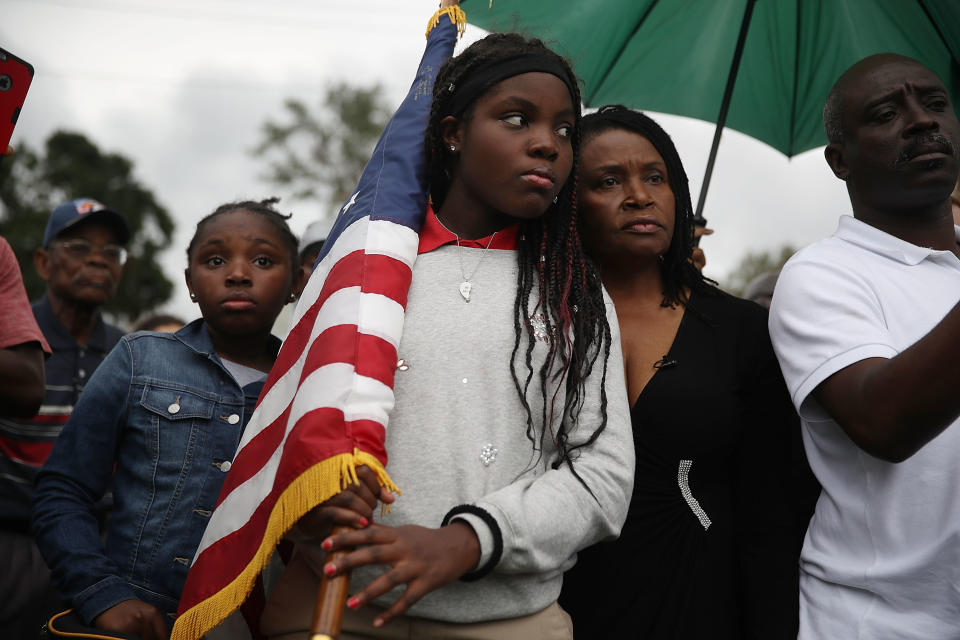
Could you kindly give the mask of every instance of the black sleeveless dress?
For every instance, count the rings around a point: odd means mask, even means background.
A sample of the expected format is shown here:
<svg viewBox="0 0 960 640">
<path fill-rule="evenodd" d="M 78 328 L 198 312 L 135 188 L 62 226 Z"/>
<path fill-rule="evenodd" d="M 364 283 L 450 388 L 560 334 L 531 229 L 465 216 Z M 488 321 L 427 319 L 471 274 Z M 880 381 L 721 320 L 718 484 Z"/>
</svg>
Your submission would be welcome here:
<svg viewBox="0 0 960 640">
<path fill-rule="evenodd" d="M 799 542 L 793 464 L 799 426 L 768 337 L 765 309 L 718 291 L 691 296 L 672 346 L 631 410 L 636 452 L 636 479 L 628 517 L 619 540 L 601 543 L 580 553 L 577 565 L 565 575 L 560 603 L 573 617 L 576 638 L 709 639 L 797 638 Z"/>
</svg>

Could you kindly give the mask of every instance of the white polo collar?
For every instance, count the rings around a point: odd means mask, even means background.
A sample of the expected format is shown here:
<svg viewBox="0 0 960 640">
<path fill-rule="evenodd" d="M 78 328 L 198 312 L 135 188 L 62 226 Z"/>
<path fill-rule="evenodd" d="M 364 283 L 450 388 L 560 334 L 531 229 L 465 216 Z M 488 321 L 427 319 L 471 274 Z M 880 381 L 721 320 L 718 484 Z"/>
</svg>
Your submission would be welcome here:
<svg viewBox="0 0 960 640">
<path fill-rule="evenodd" d="M 834 234 L 835 237 L 870 251 L 911 266 L 918 264 L 929 257 L 948 254 L 956 260 L 956 256 L 952 252 L 933 249 L 916 245 L 901 239 L 848 215 L 842 215 L 839 220 L 838 227 Z M 955 238 L 960 244 L 960 227 L 955 226 Z"/>
</svg>

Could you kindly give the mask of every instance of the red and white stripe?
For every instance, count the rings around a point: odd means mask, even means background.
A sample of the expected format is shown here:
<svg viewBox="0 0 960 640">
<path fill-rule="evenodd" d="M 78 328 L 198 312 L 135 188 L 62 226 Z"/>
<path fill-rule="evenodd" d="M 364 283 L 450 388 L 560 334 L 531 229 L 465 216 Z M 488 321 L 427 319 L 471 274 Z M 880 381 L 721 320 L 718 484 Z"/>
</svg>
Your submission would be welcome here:
<svg viewBox="0 0 960 640">
<path fill-rule="evenodd" d="M 354 447 L 373 454 L 386 465 L 383 437 L 394 402 L 393 381 L 412 267 L 417 255 L 418 235 L 408 226 L 365 216 L 352 223 L 334 240 L 329 252 L 315 269 L 295 311 L 294 326 L 283 345 L 240 444 L 214 512 L 197 551 L 180 606 L 181 614 L 229 585 L 252 560 L 262 545 L 272 510 L 285 488 L 311 466 L 336 454 L 352 452 Z M 352 443 L 333 452 L 326 441 L 331 434 Z"/>
</svg>

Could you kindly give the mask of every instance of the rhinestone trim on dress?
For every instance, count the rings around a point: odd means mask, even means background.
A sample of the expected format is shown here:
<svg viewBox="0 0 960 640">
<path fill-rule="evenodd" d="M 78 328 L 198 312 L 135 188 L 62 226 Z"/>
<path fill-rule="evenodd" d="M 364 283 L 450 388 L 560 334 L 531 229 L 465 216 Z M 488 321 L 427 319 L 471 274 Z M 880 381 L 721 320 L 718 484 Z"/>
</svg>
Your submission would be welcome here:
<svg viewBox="0 0 960 640">
<path fill-rule="evenodd" d="M 697 500 L 693 495 L 689 485 L 689 473 L 693 460 L 681 460 L 679 464 L 678 475 L 678 484 L 682 495 L 690 508 L 696 516 L 705 530 L 708 530 L 711 524 L 711 520 L 702 508 Z"/>
</svg>

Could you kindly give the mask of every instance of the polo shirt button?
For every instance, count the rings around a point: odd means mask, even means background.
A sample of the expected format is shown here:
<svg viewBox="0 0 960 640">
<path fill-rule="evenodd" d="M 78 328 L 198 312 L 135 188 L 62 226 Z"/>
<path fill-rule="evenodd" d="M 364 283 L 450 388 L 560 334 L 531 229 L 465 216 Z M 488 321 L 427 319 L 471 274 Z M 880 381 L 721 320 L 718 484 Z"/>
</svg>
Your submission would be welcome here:
<svg viewBox="0 0 960 640">
<path fill-rule="evenodd" d="M 78 374 L 80 378 L 84 378 L 86 377 L 86 373 L 84 369 L 80 369 L 78 372 Z"/>
<path fill-rule="evenodd" d="M 240 418 L 238 414 L 231 414 L 227 419 L 228 423 L 232 425 L 233 425 L 237 424 L 240 420 Z"/>
<path fill-rule="evenodd" d="M 220 463 L 219 467 L 222 472 L 228 472 L 232 466 L 232 463 L 229 461 L 222 461 L 224 462 Z"/>
<path fill-rule="evenodd" d="M 168 406 L 168 412 L 172 414 L 176 414 L 180 411 L 181 407 L 178 403 L 173 403 Z"/>
</svg>

